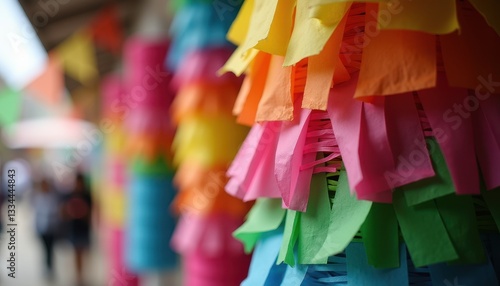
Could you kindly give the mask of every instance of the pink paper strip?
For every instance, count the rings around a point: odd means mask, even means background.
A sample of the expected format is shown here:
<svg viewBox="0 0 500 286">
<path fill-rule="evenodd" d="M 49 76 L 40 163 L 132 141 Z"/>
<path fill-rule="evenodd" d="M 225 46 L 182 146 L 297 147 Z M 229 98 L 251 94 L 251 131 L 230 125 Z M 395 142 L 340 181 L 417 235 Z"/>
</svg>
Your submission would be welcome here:
<svg viewBox="0 0 500 286">
<path fill-rule="evenodd" d="M 329 99 L 327 110 L 331 119 L 333 129 L 342 157 L 348 176 L 348 180 L 353 192 L 355 186 L 362 180 L 362 173 L 359 158 L 359 141 L 361 121 L 362 102 L 353 100 L 353 96 L 357 85 L 358 73 L 355 73 L 349 81 L 336 85 L 331 89 Z"/>
<path fill-rule="evenodd" d="M 478 110 L 472 113 L 476 155 L 478 159 L 483 178 L 485 182 L 487 189 L 490 190 L 500 186 L 500 98 L 497 94 L 490 97 L 483 101 L 480 101 L 480 106 Z"/>
<path fill-rule="evenodd" d="M 274 157 L 278 139 L 278 133 L 281 128 L 281 122 L 266 122 L 262 124 L 255 124 L 252 128 L 227 172 L 228 177 L 230 178 L 225 188 L 228 193 L 246 201 L 253 200 L 260 197 L 277 198 L 282 198 L 280 193 L 274 176 L 268 176 L 274 172 Z"/>
<path fill-rule="evenodd" d="M 300 110 L 300 114 L 295 116 L 293 121 L 289 122 L 283 122 L 276 151 L 275 164 L 275 175 L 279 189 L 282 195 L 284 206 L 296 210 L 305 211 L 307 204 L 309 193 L 310 185 L 306 184 L 307 174 L 300 175 L 300 169 L 303 162 L 304 154 L 304 146 L 306 142 L 307 128 L 311 111 L 310 109 L 300 109 L 300 105 L 294 110 Z M 312 167 L 310 170 L 309 181 L 312 175 Z M 306 158 L 313 162 L 314 158 Z M 292 201 L 299 205 L 291 205 Z M 308 172 L 308 169 L 302 172 Z"/>
<path fill-rule="evenodd" d="M 449 87 L 444 73 L 438 74 L 437 85 L 435 88 L 418 91 L 419 96 L 430 124 L 433 130 L 434 135 L 439 144 L 444 156 L 456 189 L 456 194 L 479 194 L 479 176 L 475 154 L 471 115 L 465 108 L 467 93 L 467 89 Z"/>
<path fill-rule="evenodd" d="M 373 103 L 363 103 L 359 142 L 359 158 L 363 174 L 363 178 L 356 187 L 359 199 L 376 200 L 382 202 L 392 202 L 392 187 L 384 175 L 387 170 L 394 170 L 395 166 L 392 153 L 387 136 L 385 117 L 385 110 L 384 97 L 375 97 Z"/>
<path fill-rule="evenodd" d="M 393 159 L 396 164 L 394 170 L 387 170 L 384 174 L 388 181 L 390 186 L 401 186 L 407 184 L 426 178 L 431 177 L 435 175 L 427 148 L 415 101 L 411 93 L 385 97 L 385 110 L 387 130 L 388 137 L 393 154 Z"/>
</svg>

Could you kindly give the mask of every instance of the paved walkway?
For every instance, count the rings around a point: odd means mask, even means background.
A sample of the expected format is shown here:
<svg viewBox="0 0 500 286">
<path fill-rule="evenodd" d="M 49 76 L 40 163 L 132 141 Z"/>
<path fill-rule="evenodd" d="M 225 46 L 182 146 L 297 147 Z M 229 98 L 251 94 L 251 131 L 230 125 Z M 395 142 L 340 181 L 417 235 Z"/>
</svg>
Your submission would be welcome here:
<svg viewBox="0 0 500 286">
<path fill-rule="evenodd" d="M 73 268 L 73 263 L 72 250 L 70 245 L 61 242 L 56 245 L 55 254 L 55 278 L 53 282 L 47 282 L 44 278 L 42 250 L 40 243 L 34 232 L 32 212 L 29 210 L 30 206 L 26 201 L 18 201 L 16 206 L 17 208 L 16 219 L 18 223 L 17 230 L 17 266 L 15 279 L 8 277 L 7 262 L 8 257 L 7 240 L 5 226 L 0 236 L 0 285 L 5 286 L 72 286 L 75 275 Z M 87 286 L 107 286 L 105 268 L 106 263 L 102 248 L 98 243 L 94 243 L 87 262 L 86 283 Z M 5 204 L 1 214 L 2 219 L 5 224 L 6 214 Z M 96 238 L 93 242 L 97 242 Z"/>
</svg>

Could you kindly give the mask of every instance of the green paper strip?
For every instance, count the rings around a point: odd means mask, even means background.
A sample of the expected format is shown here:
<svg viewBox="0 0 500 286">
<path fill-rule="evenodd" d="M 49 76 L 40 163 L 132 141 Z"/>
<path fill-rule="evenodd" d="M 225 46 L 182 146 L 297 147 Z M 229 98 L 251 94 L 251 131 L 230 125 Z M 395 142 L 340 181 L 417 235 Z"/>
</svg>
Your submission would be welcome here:
<svg viewBox="0 0 500 286">
<path fill-rule="evenodd" d="M 347 176 L 345 170 L 342 170 L 340 174 L 336 193 L 329 221 L 328 234 L 326 239 L 319 250 L 315 255 L 314 260 L 321 261 L 333 255 L 335 255 L 343 251 L 352 240 L 365 220 L 369 212 L 373 202 L 358 200 L 355 196 L 351 196 Z"/>
<path fill-rule="evenodd" d="M 397 189 L 393 194 L 393 203 L 395 211 L 401 230 L 404 239 L 416 268 L 431 264 L 456 260 L 459 256 L 454 247 L 439 213 L 434 200 L 423 203 L 416 206 L 408 206 L 404 197 L 403 191 Z"/>
<path fill-rule="evenodd" d="M 426 140 L 429 147 L 429 152 L 432 160 L 432 164 L 435 172 L 435 176 L 418 181 L 401 187 L 404 192 L 407 204 L 410 206 L 416 205 L 443 196 L 454 193 L 455 189 L 444 157 L 436 140 L 430 138 Z"/>
<path fill-rule="evenodd" d="M 484 263 L 486 258 L 477 227 L 475 210 L 470 196 L 458 196 L 453 194 L 435 200 L 437 207 L 450 237 L 459 256 L 459 260 L 455 262 L 461 264 L 469 264 Z"/>
<path fill-rule="evenodd" d="M 499 231 L 500 231 L 500 188 L 495 188 L 497 189 L 489 190 L 490 191 L 484 190 L 482 191 L 482 195 L 495 222 Z"/>
<path fill-rule="evenodd" d="M 366 219 L 361 228 L 362 239 L 366 250 L 368 262 L 371 265 L 377 268 L 399 268 L 400 264 L 398 223 L 396 217 L 393 206 L 389 204 L 373 203 L 372 207 Z"/>
<path fill-rule="evenodd" d="M 236 230 L 233 234 L 233 236 L 244 244 L 245 252 L 250 253 L 256 244 L 263 232 L 271 231 L 277 229 L 282 223 L 286 211 L 281 206 L 281 199 L 260 198 L 256 202 L 248 214 L 245 223 Z"/>
<path fill-rule="evenodd" d="M 298 230 L 300 226 L 300 217 L 301 213 L 296 211 L 291 210 L 287 210 L 283 239 L 280 251 L 278 257 L 277 264 L 281 264 L 283 262 L 293 267 L 295 265 L 294 250 L 295 243 L 298 237 Z"/>
<path fill-rule="evenodd" d="M 311 189 L 306 212 L 301 214 L 300 219 L 300 227 L 298 230 L 298 238 L 297 242 L 298 246 L 298 264 L 326 264 L 328 259 L 319 260 L 315 260 L 314 257 L 327 237 L 330 211 L 330 205 L 326 177 L 324 173 L 313 174 L 311 182 Z"/>
</svg>

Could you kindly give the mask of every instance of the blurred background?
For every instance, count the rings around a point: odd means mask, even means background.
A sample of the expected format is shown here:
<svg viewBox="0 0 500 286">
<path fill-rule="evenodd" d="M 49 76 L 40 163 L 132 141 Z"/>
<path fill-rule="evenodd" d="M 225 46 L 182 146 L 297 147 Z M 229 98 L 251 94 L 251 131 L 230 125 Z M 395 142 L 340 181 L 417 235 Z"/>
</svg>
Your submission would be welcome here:
<svg viewBox="0 0 500 286">
<path fill-rule="evenodd" d="M 157 261 L 155 265 L 143 266 L 141 259 L 154 261 L 150 258 L 130 258 L 132 264 L 141 269 L 141 278 L 124 266 L 125 184 L 123 177 L 127 174 L 121 158 L 126 144 L 121 129 L 125 119 L 115 116 L 122 106 L 116 105 L 112 113 L 104 98 L 117 100 L 123 92 L 113 91 L 112 76 L 124 77 L 123 48 L 129 37 L 139 37 L 143 55 L 149 55 L 148 48 L 164 41 L 169 31 L 169 2 L 162 0 L 20 0 L 1 0 L 0 5 L 0 164 L 2 170 L 0 197 L 0 285 L 140 285 L 180 285 L 180 271 L 171 252 L 167 254 L 167 262 Z M 15 269 L 9 269 L 10 248 L 8 243 L 12 241 L 8 229 L 15 228 Z M 154 70 L 149 74 L 161 82 L 162 71 Z M 169 204 L 165 203 L 161 212 L 169 213 Z M 102 196 L 102 189 L 108 190 L 109 196 Z M 169 247 L 169 240 L 162 239 L 165 247 Z M 165 58 L 166 50 L 161 50 L 161 60 Z M 106 77 L 110 83 L 106 89 L 105 85 Z M 162 43 L 160 49 L 167 49 Z"/>
</svg>

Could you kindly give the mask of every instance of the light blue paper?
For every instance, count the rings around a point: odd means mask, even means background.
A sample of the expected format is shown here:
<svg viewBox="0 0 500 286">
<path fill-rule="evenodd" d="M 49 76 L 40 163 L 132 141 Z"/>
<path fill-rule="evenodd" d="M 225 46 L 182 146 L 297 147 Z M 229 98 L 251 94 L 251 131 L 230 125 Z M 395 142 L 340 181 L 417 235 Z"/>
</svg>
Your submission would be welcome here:
<svg viewBox="0 0 500 286">
<path fill-rule="evenodd" d="M 406 251 L 406 247 L 402 244 L 400 247 L 400 268 L 378 269 L 370 265 L 369 265 L 365 249 L 363 243 L 359 242 L 351 242 L 346 249 L 347 265 L 348 285 L 379 286 L 394 286 L 409 285 L 407 260 Z"/>
<path fill-rule="evenodd" d="M 249 276 L 242 282 L 241 286 L 270 286 L 279 285 L 281 282 L 285 273 L 287 265 L 283 264 L 277 265 L 276 261 L 283 237 L 283 228 L 278 229 L 261 235 L 261 239 L 257 244 L 255 248 L 249 270 Z"/>
</svg>

